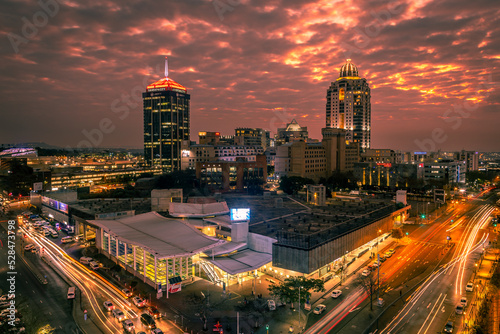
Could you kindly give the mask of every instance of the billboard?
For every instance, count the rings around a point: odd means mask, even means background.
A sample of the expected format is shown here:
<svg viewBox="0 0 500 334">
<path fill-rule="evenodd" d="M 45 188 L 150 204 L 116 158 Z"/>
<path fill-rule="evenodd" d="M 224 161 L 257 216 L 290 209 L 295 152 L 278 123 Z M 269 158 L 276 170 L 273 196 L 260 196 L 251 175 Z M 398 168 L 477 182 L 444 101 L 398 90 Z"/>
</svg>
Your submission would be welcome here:
<svg viewBox="0 0 500 334">
<path fill-rule="evenodd" d="M 42 204 L 53 209 L 63 212 L 67 214 L 68 214 L 68 205 L 65 203 L 63 203 L 45 196 L 42 196 Z"/>
<path fill-rule="evenodd" d="M 249 221 L 250 219 L 250 208 L 231 208 L 230 211 L 230 215 L 231 221 Z"/>
</svg>

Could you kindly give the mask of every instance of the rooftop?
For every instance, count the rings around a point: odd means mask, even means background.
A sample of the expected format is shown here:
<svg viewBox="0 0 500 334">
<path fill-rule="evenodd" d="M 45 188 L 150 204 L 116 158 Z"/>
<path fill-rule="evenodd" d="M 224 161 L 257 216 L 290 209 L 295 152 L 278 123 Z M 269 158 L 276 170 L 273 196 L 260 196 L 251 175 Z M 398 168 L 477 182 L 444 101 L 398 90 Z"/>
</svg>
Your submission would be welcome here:
<svg viewBox="0 0 500 334">
<path fill-rule="evenodd" d="M 118 239 L 141 247 L 159 258 L 166 258 L 176 256 L 191 256 L 225 243 L 225 241 L 210 237 L 202 233 L 195 228 L 179 220 L 164 217 L 155 212 L 149 212 L 139 215 L 113 220 L 92 220 L 91 223 L 100 227 L 105 231 L 114 236 Z"/>
</svg>

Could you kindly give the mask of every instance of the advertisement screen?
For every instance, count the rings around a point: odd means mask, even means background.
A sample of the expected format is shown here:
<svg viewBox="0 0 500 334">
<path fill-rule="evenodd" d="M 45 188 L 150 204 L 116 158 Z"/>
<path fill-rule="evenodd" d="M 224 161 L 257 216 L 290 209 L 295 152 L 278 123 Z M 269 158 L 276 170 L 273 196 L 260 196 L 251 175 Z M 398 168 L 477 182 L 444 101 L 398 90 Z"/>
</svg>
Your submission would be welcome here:
<svg viewBox="0 0 500 334">
<path fill-rule="evenodd" d="M 250 220 L 250 209 L 248 208 L 231 208 L 230 213 L 231 221 L 245 221 Z"/>
<path fill-rule="evenodd" d="M 59 210 L 63 212 L 68 213 L 68 208 L 67 204 L 60 202 L 59 203 Z"/>
</svg>

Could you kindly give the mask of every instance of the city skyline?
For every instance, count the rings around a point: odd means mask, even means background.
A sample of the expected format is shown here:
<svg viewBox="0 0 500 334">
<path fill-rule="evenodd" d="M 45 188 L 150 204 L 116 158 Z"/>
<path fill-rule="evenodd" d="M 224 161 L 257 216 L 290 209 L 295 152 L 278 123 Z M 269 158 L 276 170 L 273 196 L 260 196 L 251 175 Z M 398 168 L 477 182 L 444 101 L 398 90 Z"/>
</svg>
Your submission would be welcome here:
<svg viewBox="0 0 500 334">
<path fill-rule="evenodd" d="M 491 0 L 478 3 L 424 1 L 420 3 L 299 1 L 295 2 L 265 1 L 210 1 L 154 3 L 131 5 L 108 1 L 97 4 L 66 4 L 55 0 L 38 3 L 3 2 L 0 6 L 4 17 L 2 28 L 2 76 L 0 80 L 3 124 L 0 139 L 2 143 L 42 141 L 54 145 L 75 147 L 94 134 L 92 146 L 141 148 L 143 144 L 142 94 L 148 85 L 163 78 L 163 55 L 170 59 L 170 77 L 186 87 L 191 97 L 191 140 L 197 140 L 198 131 L 217 131 L 224 135 L 233 134 L 236 127 L 255 127 L 275 131 L 295 119 L 302 126 L 308 126 L 310 138 L 320 138 L 325 121 L 326 90 L 338 77 L 340 67 L 350 58 L 371 87 L 372 125 L 371 147 L 421 151 L 437 149 L 456 150 L 496 151 L 500 135 L 496 128 L 499 101 L 498 86 L 499 5 Z"/>
</svg>

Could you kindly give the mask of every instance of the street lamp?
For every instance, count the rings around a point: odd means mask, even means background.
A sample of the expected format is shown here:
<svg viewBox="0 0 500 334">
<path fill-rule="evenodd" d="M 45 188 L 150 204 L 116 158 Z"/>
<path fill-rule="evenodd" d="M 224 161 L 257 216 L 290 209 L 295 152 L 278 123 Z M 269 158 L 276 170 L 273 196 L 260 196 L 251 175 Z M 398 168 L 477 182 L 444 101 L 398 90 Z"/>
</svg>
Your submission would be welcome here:
<svg viewBox="0 0 500 334">
<path fill-rule="evenodd" d="M 377 240 L 377 302 L 379 302 L 379 298 L 380 298 L 379 294 L 380 282 L 379 278 L 380 276 L 380 256 L 378 252 L 379 238 L 379 233 L 381 233 L 381 230 L 378 231 Z"/>
<path fill-rule="evenodd" d="M 299 293 L 298 310 L 298 311 L 299 324 L 298 329 L 300 333 L 301 323 L 301 319 L 300 312 L 301 314 L 300 301 L 301 303 L 300 293 L 302 286 L 299 286 Z"/>
</svg>

